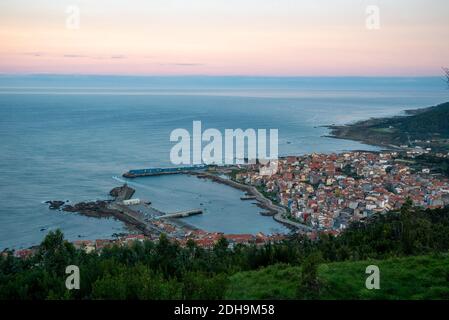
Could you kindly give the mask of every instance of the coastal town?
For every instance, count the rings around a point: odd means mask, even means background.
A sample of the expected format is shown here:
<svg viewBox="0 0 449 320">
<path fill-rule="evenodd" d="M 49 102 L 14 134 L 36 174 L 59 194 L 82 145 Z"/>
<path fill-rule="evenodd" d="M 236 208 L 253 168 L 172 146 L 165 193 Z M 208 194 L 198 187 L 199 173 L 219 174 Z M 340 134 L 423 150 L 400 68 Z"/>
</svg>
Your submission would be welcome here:
<svg viewBox="0 0 449 320">
<path fill-rule="evenodd" d="M 407 160 L 431 151 L 415 150 L 400 153 L 395 151 L 375 152 L 347 152 L 339 154 L 313 154 L 284 157 L 269 165 L 255 164 L 247 164 L 230 168 L 210 168 L 205 172 L 185 172 L 181 174 L 192 174 L 200 178 L 208 178 L 246 191 L 246 198 L 258 200 L 261 204 L 276 220 L 289 226 L 297 232 L 315 240 L 321 232 L 337 236 L 352 222 L 400 208 L 407 200 L 417 207 L 433 209 L 449 205 L 449 180 L 441 175 L 433 173 L 430 167 L 424 167 L 417 170 L 411 166 L 412 161 Z M 82 240 L 73 241 L 74 246 L 87 252 L 100 252 L 106 247 L 131 245 L 136 242 L 157 241 L 161 234 L 185 247 L 190 239 L 203 248 L 212 248 L 222 236 L 227 240 L 231 248 L 239 244 L 247 245 L 251 244 L 258 245 L 279 242 L 286 238 L 287 234 L 227 234 L 197 229 L 182 221 L 182 215 L 164 218 L 164 213 L 137 199 L 129 199 L 135 191 L 126 185 L 112 189 L 111 194 L 115 200 L 78 204 L 74 206 L 66 205 L 63 210 L 83 213 L 90 216 L 101 217 L 110 214 L 123 221 L 136 227 L 133 232 L 110 239 Z M 37 248 L 30 248 L 15 251 L 15 255 L 22 258 L 33 255 Z M 60 205 L 64 203 L 55 201 L 50 203 L 50 207 Z M 448 155 L 436 154 L 435 157 L 448 158 Z M 225 178 L 221 177 L 225 172 L 229 176 Z"/>
<path fill-rule="evenodd" d="M 288 218 L 313 227 L 314 232 L 309 235 L 316 235 L 317 231 L 327 232 L 337 235 L 348 226 L 350 222 L 377 214 L 381 214 L 398 209 L 409 199 L 414 206 L 426 208 L 439 208 L 449 204 L 449 180 L 431 172 L 431 168 L 423 168 L 417 172 L 409 166 L 410 161 L 402 159 L 399 152 L 348 152 L 340 154 L 313 154 L 301 156 L 291 156 L 277 161 L 275 172 L 269 172 L 270 169 L 256 164 L 252 166 L 247 170 L 237 173 L 235 179 L 243 183 L 256 186 L 288 209 Z M 422 154 L 422 150 L 406 152 L 410 158 Z M 440 158 L 448 155 L 439 154 Z"/>
</svg>

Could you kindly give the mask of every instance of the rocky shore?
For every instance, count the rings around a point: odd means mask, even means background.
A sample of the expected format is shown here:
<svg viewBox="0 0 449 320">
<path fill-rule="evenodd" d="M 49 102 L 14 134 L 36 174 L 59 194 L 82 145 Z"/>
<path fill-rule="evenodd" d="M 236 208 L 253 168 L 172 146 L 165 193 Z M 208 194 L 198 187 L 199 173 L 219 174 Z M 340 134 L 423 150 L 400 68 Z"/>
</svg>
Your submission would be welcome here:
<svg viewBox="0 0 449 320">
<path fill-rule="evenodd" d="M 135 189 L 134 189 L 130 187 L 126 184 L 122 185 L 124 186 L 117 187 L 112 189 L 109 193 L 109 195 L 116 199 L 114 200 L 121 201 L 131 199 L 135 192 Z"/>
<path fill-rule="evenodd" d="M 89 202 L 82 202 L 71 205 L 63 201 L 57 200 L 46 201 L 50 209 L 56 210 L 56 209 L 68 212 L 77 213 L 88 217 L 101 218 L 108 218 L 112 217 L 125 223 L 129 227 L 140 231 L 147 235 L 151 233 L 147 229 L 145 224 L 130 215 L 128 215 L 121 210 L 113 206 L 113 202 L 130 199 L 135 192 L 136 191 L 125 183 L 123 186 L 112 189 L 108 194 L 114 198 L 113 200 L 100 200 Z"/>
<path fill-rule="evenodd" d="M 114 217 L 116 215 L 116 211 L 108 208 L 108 205 L 112 202 L 109 200 L 99 200 L 94 202 L 81 202 L 74 205 L 66 205 L 61 208 L 63 211 L 70 212 L 75 212 L 89 217 L 102 218 Z"/>
<path fill-rule="evenodd" d="M 87 216 L 96 217 L 107 217 L 111 216 L 111 210 L 107 208 L 108 204 L 109 204 L 113 201 L 120 201 L 127 200 L 131 198 L 135 192 L 135 189 L 132 188 L 125 184 L 122 186 L 113 188 L 109 193 L 110 196 L 114 198 L 114 200 L 101 200 L 90 202 L 81 202 L 74 205 L 65 204 L 69 201 L 53 200 L 49 200 L 44 203 L 48 204 L 50 209 L 55 210 L 61 210 L 69 212 L 78 212 Z"/>
<path fill-rule="evenodd" d="M 49 204 L 49 209 L 55 210 L 59 210 L 66 202 L 67 201 L 54 200 L 50 200 L 45 202 L 47 204 Z"/>
</svg>

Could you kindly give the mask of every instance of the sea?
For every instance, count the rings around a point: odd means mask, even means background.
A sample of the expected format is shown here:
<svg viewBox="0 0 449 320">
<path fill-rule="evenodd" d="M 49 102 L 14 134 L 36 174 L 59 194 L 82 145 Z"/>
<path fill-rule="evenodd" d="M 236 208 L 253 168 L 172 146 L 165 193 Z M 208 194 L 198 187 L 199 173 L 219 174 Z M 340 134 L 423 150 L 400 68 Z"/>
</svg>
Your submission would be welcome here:
<svg viewBox="0 0 449 320">
<path fill-rule="evenodd" d="M 350 123 L 367 118 L 400 115 L 406 110 L 435 105 L 449 100 L 449 91 L 442 77 L 398 78 L 310 77 L 219 77 L 197 76 L 173 77 L 50 75 L 0 75 L 0 250 L 24 248 L 39 244 L 49 231 L 61 229 L 68 240 L 112 238 L 114 234 L 127 232 L 126 226 L 114 219 L 96 219 L 49 209 L 46 200 L 63 200 L 71 203 L 107 198 L 109 190 L 125 181 L 120 176 L 130 169 L 173 166 L 170 160 L 170 151 L 174 144 L 170 139 L 170 132 L 181 127 L 191 132 L 193 121 L 201 120 L 203 129 L 216 128 L 222 132 L 226 129 L 279 129 L 279 155 L 298 155 L 315 152 L 331 153 L 352 150 L 378 150 L 378 148 L 352 141 L 329 138 L 326 125 Z M 128 183 L 137 190 L 135 196 L 151 201 L 156 208 L 168 212 L 202 207 L 205 214 L 187 218 L 187 222 L 204 230 L 231 233 L 272 233 L 289 231 L 270 217 L 260 215 L 261 209 L 251 201 L 241 201 L 242 192 L 224 185 L 185 175 L 136 178 Z"/>
</svg>

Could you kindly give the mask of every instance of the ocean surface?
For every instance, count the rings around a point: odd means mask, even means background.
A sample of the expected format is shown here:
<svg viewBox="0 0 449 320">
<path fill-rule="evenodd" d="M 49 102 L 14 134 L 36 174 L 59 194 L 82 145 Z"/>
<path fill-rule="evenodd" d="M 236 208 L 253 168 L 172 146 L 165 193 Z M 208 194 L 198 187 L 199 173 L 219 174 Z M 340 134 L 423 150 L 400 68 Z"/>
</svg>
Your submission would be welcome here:
<svg viewBox="0 0 449 320">
<path fill-rule="evenodd" d="M 16 76 L 0 75 L 0 248 L 21 248 L 38 244 L 49 230 L 61 229 L 69 240 L 109 238 L 112 234 L 127 231 L 122 223 L 111 219 L 94 219 L 75 214 L 49 210 L 44 200 L 67 200 L 74 202 L 106 198 L 109 190 L 120 184 L 118 177 L 129 169 L 163 166 L 171 166 L 169 154 L 174 143 L 169 140 L 170 132 L 178 127 L 192 131 L 193 120 L 201 120 L 204 128 L 230 129 L 243 128 L 266 129 L 275 128 L 279 130 L 279 151 L 281 155 L 321 152 L 338 152 L 357 149 L 372 150 L 377 148 L 355 142 L 322 137 L 329 132 L 323 125 L 348 123 L 366 118 L 396 115 L 404 110 L 435 105 L 449 100 L 449 93 L 442 78 L 312 78 L 186 77 L 181 78 L 145 77 L 55 76 L 44 75 Z M 259 215 L 261 209 L 249 201 L 240 201 L 241 192 L 230 187 L 181 175 L 135 179 L 130 184 L 137 189 L 136 196 L 151 200 L 156 207 L 162 210 L 171 211 L 200 207 L 205 210 L 205 215 L 188 218 L 188 222 L 209 231 L 221 231 L 229 233 L 284 232 L 285 228 L 271 218 Z"/>
</svg>

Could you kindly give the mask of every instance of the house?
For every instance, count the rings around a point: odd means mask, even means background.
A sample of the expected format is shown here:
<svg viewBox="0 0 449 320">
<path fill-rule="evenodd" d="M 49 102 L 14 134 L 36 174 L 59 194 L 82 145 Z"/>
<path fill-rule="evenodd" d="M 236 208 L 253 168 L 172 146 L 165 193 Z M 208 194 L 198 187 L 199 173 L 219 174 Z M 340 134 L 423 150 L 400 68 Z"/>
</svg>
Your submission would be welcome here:
<svg viewBox="0 0 449 320">
<path fill-rule="evenodd" d="M 125 237 L 122 239 L 122 243 L 131 244 L 135 242 L 143 242 L 147 239 L 146 238 L 143 234 L 138 234 L 136 235 L 129 235 Z"/>
<path fill-rule="evenodd" d="M 100 251 L 106 247 L 112 246 L 114 244 L 112 240 L 106 239 L 99 239 L 95 240 L 95 249 L 98 251 Z"/>
<path fill-rule="evenodd" d="M 128 206 L 129 205 L 137 205 L 141 203 L 140 199 L 136 198 L 137 199 L 133 199 L 123 200 L 123 204 Z"/>
<path fill-rule="evenodd" d="M 255 241 L 255 237 L 253 235 L 249 234 L 228 234 L 223 236 L 232 244 L 247 244 L 251 243 Z"/>
<path fill-rule="evenodd" d="M 76 249 L 80 249 L 85 251 L 86 253 L 90 253 L 94 251 L 95 251 L 95 246 L 93 242 L 94 241 L 86 240 L 77 240 L 79 241 L 74 241 L 73 244 Z"/>
<path fill-rule="evenodd" d="M 14 256 L 18 258 L 25 259 L 30 258 L 33 254 L 34 253 L 33 250 L 29 249 L 21 249 L 23 250 L 18 250 L 14 252 Z"/>
</svg>

